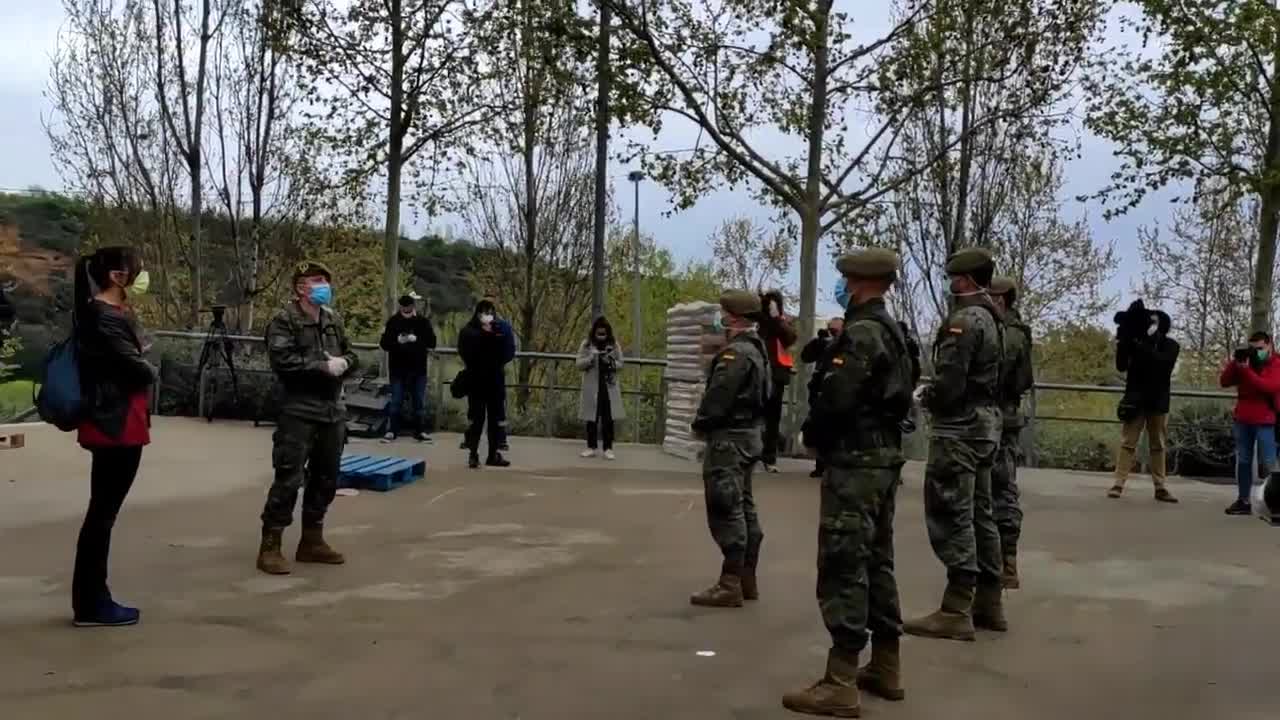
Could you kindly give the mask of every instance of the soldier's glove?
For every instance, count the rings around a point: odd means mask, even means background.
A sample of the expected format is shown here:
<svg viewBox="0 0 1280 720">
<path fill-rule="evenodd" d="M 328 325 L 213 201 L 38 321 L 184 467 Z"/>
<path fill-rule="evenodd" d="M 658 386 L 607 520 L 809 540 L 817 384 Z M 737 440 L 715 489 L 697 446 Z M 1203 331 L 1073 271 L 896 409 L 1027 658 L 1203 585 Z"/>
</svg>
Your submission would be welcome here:
<svg viewBox="0 0 1280 720">
<path fill-rule="evenodd" d="M 921 384 L 913 393 L 913 400 L 920 405 L 926 405 L 932 394 L 933 389 L 931 384 Z"/>
<path fill-rule="evenodd" d="M 409 335 L 403 333 L 397 336 L 397 340 L 399 344 L 404 344 L 410 342 L 408 339 Z"/>
<path fill-rule="evenodd" d="M 327 369 L 330 374 L 335 377 L 340 377 L 346 372 L 349 367 L 348 361 L 342 357 L 329 357 L 327 361 Z"/>
<path fill-rule="evenodd" d="M 412 343 L 416 342 L 417 338 L 415 334 L 410 333 L 406 337 L 406 339 L 408 343 Z"/>
</svg>

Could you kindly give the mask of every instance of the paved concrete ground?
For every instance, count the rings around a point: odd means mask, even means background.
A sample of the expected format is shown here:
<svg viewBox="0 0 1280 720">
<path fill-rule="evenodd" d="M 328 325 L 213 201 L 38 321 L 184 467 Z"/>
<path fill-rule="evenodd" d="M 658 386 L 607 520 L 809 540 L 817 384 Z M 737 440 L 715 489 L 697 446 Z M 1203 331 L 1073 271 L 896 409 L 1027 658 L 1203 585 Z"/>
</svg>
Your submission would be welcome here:
<svg viewBox="0 0 1280 720">
<path fill-rule="evenodd" d="M 337 499 L 331 515 L 331 535 L 350 563 L 336 568 L 307 566 L 286 579 L 261 576 L 253 568 L 261 501 L 269 476 L 269 430 L 219 423 L 162 419 L 114 538 L 112 587 L 118 597 L 143 607 L 144 623 L 136 628 L 77 630 L 68 625 L 69 568 L 87 481 L 86 459 L 62 433 L 35 431 L 24 450 L 0 452 L 0 717 L 13 720 L 128 719 L 533 719 L 600 718 L 749 720 L 792 717 L 778 705 L 781 692 L 810 683 L 822 667 L 827 641 L 814 602 L 816 487 L 800 462 L 756 482 L 765 530 L 761 601 L 742 610 L 714 611 L 689 607 L 687 596 L 713 579 L 718 559 L 706 532 L 697 468 L 648 448 L 622 446 L 618 463 L 580 460 L 574 444 L 516 438 L 510 471 L 468 471 L 452 437 L 427 450 L 428 478 L 395 492 Z M 1230 489 L 1178 482 L 1179 506 L 1157 505 L 1139 478 L 1120 502 L 1105 499 L 1106 477 L 1054 472 L 1025 472 L 1024 587 L 1007 602 L 1012 633 L 982 635 L 976 644 L 905 639 L 906 703 L 864 700 L 864 718 L 1107 719 L 1276 719 L 1280 529 L 1221 513 Z M 943 575 L 928 546 L 921 513 L 921 468 L 909 465 L 899 501 L 897 544 L 904 611 L 929 612 L 937 602 Z M 404 441 L 391 450 L 409 456 L 424 449 Z"/>
</svg>

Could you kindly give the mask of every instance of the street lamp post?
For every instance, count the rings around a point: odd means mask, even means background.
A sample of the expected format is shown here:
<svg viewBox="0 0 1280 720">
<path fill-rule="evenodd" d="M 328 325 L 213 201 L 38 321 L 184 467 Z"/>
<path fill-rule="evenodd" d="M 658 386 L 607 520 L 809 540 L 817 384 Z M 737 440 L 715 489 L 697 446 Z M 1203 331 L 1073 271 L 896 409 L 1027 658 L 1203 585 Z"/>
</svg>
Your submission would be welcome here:
<svg viewBox="0 0 1280 720">
<path fill-rule="evenodd" d="M 633 268 L 633 341 L 632 352 L 638 355 L 641 351 L 643 332 L 642 308 L 641 295 L 642 289 L 641 266 L 641 250 L 642 246 L 639 225 L 639 184 L 645 177 L 642 171 L 637 170 L 629 173 L 628 178 L 634 185 Z"/>
</svg>

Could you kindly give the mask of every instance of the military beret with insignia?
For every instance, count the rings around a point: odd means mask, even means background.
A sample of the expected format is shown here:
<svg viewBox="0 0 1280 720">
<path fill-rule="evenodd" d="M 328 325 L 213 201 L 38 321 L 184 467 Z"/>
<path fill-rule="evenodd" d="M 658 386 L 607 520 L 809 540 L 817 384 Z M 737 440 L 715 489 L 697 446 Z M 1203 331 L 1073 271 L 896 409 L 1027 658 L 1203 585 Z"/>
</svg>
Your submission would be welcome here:
<svg viewBox="0 0 1280 720">
<path fill-rule="evenodd" d="M 301 278 L 323 276 L 326 281 L 332 282 L 332 273 L 326 265 L 317 261 L 309 260 L 304 260 L 296 264 L 293 276 L 293 281 L 296 282 Z"/>
<path fill-rule="evenodd" d="M 739 317 L 757 314 L 761 312 L 761 303 L 760 298 L 757 294 L 741 290 L 725 290 L 720 297 L 719 304 L 724 311 Z"/>
<path fill-rule="evenodd" d="M 983 248 L 974 247 L 957 251 L 948 258 L 944 269 L 948 275 L 968 275 L 977 273 L 994 265 L 994 259 L 990 251 Z"/>
<path fill-rule="evenodd" d="M 895 276 L 899 268 L 899 257 L 897 252 L 882 248 L 866 248 L 841 256 L 836 263 L 837 270 L 844 276 L 866 278 L 882 278 Z"/>
</svg>

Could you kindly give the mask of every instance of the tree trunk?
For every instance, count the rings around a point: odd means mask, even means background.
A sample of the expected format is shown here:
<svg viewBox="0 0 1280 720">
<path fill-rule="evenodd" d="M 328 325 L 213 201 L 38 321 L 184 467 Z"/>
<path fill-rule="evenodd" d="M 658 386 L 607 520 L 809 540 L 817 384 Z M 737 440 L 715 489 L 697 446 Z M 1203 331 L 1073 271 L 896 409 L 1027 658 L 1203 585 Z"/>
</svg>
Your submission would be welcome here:
<svg viewBox="0 0 1280 720">
<path fill-rule="evenodd" d="M 522 153 L 525 197 L 524 202 L 524 291 L 521 303 L 521 335 L 525 349 L 533 350 L 536 330 L 535 276 L 538 247 L 538 192 L 535 159 L 540 101 L 535 73 L 542 70 L 531 45 L 533 36 L 533 11 L 528 0 L 522 4 L 522 19 L 520 49 L 525 74 L 522 91 Z M 532 373 L 532 365 L 528 359 L 522 359 L 518 371 L 520 386 L 517 392 L 517 405 L 522 412 L 526 409 L 530 394 L 529 383 Z M 552 398 L 546 398 L 543 402 L 551 402 Z"/>
<path fill-rule="evenodd" d="M 402 127 L 404 110 L 403 102 L 405 62 L 404 45 L 404 31 L 400 0 L 391 0 L 390 28 L 392 37 L 388 151 L 387 160 L 387 194 L 384 233 L 384 316 L 389 317 L 396 312 L 399 282 L 398 277 L 398 253 L 400 234 L 401 179 L 404 160 L 403 147 L 406 128 Z M 382 353 L 381 365 L 383 374 L 387 373 L 388 363 L 386 353 Z"/>
<path fill-rule="evenodd" d="M 199 313 L 203 304 L 202 229 L 202 144 L 205 101 L 204 92 L 207 75 L 208 49 L 210 30 L 211 0 L 203 0 L 202 5 L 202 18 L 197 73 L 194 123 L 190 132 L 189 141 L 191 184 L 191 202 L 192 224 L 191 236 L 193 265 L 192 291 L 193 307 L 193 327 L 199 327 Z"/>
<path fill-rule="evenodd" d="M 593 243 L 593 270 L 592 321 L 604 314 L 605 276 L 605 243 L 607 216 L 608 154 L 610 115 L 609 105 L 611 72 L 610 61 L 610 25 L 612 21 L 611 3 L 601 1 L 600 6 L 597 67 L 596 134 L 595 221 Z"/>
<path fill-rule="evenodd" d="M 818 41 L 814 51 L 814 80 L 808 125 L 808 150 L 806 184 L 801 220 L 800 287 L 800 306 L 796 329 L 801 344 L 814 336 L 814 318 L 816 310 L 817 262 L 822 220 L 821 199 L 823 192 L 822 180 L 823 176 L 822 155 L 827 106 L 829 55 L 828 43 L 830 0 L 824 0 L 818 9 L 815 36 Z M 784 430 L 780 431 L 783 437 L 792 438 L 791 430 L 799 427 L 808 411 L 806 391 L 810 369 L 808 365 L 801 363 L 790 387 L 791 403 Z"/>
<path fill-rule="evenodd" d="M 1276 256 L 1277 231 L 1280 226 L 1280 160 L 1280 74 L 1280 35 L 1274 41 L 1277 46 L 1274 52 L 1269 101 L 1271 110 L 1261 196 L 1258 246 L 1251 306 L 1251 331 L 1260 330 L 1270 332 L 1272 317 L 1274 267 Z"/>
</svg>

